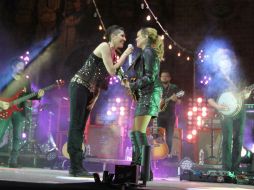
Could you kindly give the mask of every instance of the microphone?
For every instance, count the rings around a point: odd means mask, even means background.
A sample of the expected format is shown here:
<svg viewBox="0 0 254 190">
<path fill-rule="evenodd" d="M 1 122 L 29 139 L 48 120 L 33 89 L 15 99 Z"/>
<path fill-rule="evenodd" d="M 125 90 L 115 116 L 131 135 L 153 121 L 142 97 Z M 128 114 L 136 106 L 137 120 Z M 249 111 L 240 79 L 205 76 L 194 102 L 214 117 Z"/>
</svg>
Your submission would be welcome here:
<svg viewBox="0 0 254 190">
<path fill-rule="evenodd" d="M 129 67 L 132 63 L 132 54 L 129 54 L 128 59 Z M 128 48 L 132 48 L 133 49 L 134 48 L 132 44 L 128 44 Z"/>
</svg>

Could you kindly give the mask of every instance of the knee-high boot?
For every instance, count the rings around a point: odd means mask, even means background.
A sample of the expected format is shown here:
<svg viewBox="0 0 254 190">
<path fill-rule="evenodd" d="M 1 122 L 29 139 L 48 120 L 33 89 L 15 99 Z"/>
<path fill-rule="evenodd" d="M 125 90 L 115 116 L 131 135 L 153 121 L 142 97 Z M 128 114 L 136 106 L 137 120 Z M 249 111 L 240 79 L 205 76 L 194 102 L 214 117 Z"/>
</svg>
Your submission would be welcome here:
<svg viewBox="0 0 254 190">
<path fill-rule="evenodd" d="M 139 136 L 139 137 L 137 141 L 139 145 L 140 156 L 139 161 L 139 162 L 141 166 L 141 162 L 144 156 L 143 154 L 142 156 L 142 149 L 143 145 L 145 146 L 149 145 L 147 139 L 146 133 L 142 133 L 140 132 L 136 134 Z M 150 168 L 150 180 L 154 179 L 153 178 L 153 173 L 151 167 Z M 143 175 L 144 176 L 141 172 L 141 179 L 143 179 Z"/>
<path fill-rule="evenodd" d="M 136 132 L 137 131 L 133 131 L 130 133 L 130 137 L 132 145 L 132 158 L 131 165 L 137 165 L 138 163 L 139 148 L 138 145 L 135 134 Z"/>
</svg>

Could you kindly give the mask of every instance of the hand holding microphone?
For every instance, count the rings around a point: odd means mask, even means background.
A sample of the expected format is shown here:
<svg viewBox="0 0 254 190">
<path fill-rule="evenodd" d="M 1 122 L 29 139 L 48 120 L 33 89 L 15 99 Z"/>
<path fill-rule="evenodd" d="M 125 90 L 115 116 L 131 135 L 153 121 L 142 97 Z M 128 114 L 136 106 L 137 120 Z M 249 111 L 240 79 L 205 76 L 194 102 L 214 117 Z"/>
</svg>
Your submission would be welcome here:
<svg viewBox="0 0 254 190">
<path fill-rule="evenodd" d="M 128 46 L 124 52 L 125 55 L 128 56 L 133 52 L 134 48 L 132 44 L 128 44 Z"/>
</svg>

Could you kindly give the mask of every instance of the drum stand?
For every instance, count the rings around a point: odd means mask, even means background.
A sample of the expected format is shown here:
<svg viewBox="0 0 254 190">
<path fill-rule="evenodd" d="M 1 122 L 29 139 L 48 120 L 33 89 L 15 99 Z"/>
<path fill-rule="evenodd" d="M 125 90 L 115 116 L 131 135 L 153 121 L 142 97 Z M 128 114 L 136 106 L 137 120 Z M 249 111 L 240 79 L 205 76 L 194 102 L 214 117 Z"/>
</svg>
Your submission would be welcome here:
<svg viewBox="0 0 254 190">
<path fill-rule="evenodd" d="M 36 140 L 35 139 L 35 129 L 37 128 L 38 124 L 38 113 L 34 114 L 33 112 L 32 114 L 32 107 L 28 107 L 26 113 L 26 118 L 28 118 L 28 120 L 25 120 L 25 128 L 26 126 L 28 130 L 27 133 L 27 138 L 20 148 L 20 152 L 24 153 L 25 155 L 30 154 L 31 157 L 32 155 L 33 161 L 33 166 L 36 167 L 37 167 L 37 160 L 39 156 L 38 154 L 41 152 L 40 148 Z"/>
</svg>

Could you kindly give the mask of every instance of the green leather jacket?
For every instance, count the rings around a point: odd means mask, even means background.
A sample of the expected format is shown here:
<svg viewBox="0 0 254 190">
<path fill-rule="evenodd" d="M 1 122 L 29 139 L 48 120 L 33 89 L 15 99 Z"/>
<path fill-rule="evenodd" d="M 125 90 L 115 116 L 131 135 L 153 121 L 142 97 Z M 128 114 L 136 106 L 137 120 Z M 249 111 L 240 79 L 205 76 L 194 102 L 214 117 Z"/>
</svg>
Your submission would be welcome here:
<svg viewBox="0 0 254 190">
<path fill-rule="evenodd" d="M 148 46 L 141 52 L 141 53 L 137 58 L 133 66 L 135 72 L 135 76 L 136 80 L 134 82 L 130 82 L 130 88 L 132 92 L 136 92 L 137 93 L 139 97 L 145 95 L 150 94 L 156 91 L 161 91 L 162 93 L 162 87 L 159 76 L 160 68 L 160 62 L 158 57 L 154 49 Z"/>
</svg>

